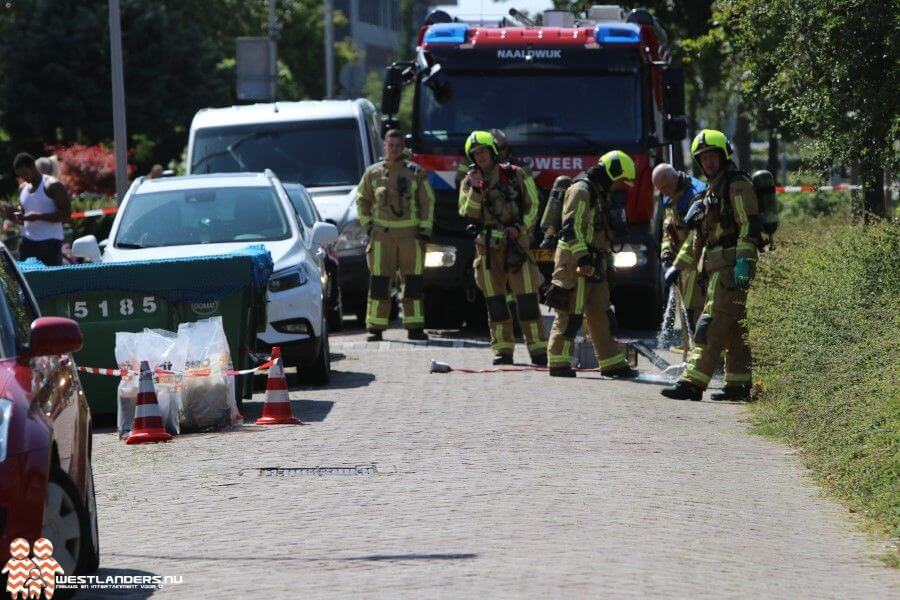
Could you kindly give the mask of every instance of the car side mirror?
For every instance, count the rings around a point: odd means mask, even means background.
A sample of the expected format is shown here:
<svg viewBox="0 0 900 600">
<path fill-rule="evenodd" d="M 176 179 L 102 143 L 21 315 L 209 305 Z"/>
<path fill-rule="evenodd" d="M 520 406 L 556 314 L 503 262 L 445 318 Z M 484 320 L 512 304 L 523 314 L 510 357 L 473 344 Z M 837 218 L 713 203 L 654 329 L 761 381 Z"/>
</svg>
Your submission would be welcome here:
<svg viewBox="0 0 900 600">
<path fill-rule="evenodd" d="M 382 93 L 381 110 L 382 114 L 389 115 L 394 115 L 399 111 L 402 89 L 402 67 L 396 65 L 392 65 L 385 68 L 385 76 Z"/>
<path fill-rule="evenodd" d="M 95 235 L 88 235 L 77 239 L 72 244 L 72 253 L 79 258 L 83 258 L 91 262 L 101 262 L 101 251 Z"/>
<path fill-rule="evenodd" d="M 427 75 L 423 77 L 423 82 L 428 88 L 432 90 L 435 100 L 439 105 L 443 105 L 449 102 L 453 95 L 452 88 L 449 82 L 441 69 L 441 64 L 434 64 L 431 68 Z"/>
<path fill-rule="evenodd" d="M 83 343 L 83 338 L 79 325 L 73 320 L 62 317 L 42 317 L 32 321 L 30 340 L 25 357 L 30 358 L 64 354 L 81 350 Z"/>
<path fill-rule="evenodd" d="M 338 230 L 334 224 L 323 222 L 318 222 L 313 226 L 312 237 L 312 245 L 315 247 L 321 246 L 337 240 L 338 236 Z"/>
</svg>

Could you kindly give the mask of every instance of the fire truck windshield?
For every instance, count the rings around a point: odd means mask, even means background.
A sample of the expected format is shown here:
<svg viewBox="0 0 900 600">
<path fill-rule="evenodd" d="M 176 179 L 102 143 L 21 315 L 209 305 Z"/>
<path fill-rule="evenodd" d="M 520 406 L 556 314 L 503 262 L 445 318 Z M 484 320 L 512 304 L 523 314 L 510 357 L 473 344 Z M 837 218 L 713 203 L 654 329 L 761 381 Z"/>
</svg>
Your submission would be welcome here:
<svg viewBox="0 0 900 600">
<path fill-rule="evenodd" d="M 532 146 L 578 148 L 586 150 L 618 144 L 637 144 L 642 138 L 640 79 L 639 74 L 524 72 L 446 73 L 453 97 L 444 104 L 439 104 L 426 86 L 419 87 L 417 133 L 424 146 L 461 145 L 466 135 L 473 130 L 503 129 L 511 146 Z"/>
</svg>

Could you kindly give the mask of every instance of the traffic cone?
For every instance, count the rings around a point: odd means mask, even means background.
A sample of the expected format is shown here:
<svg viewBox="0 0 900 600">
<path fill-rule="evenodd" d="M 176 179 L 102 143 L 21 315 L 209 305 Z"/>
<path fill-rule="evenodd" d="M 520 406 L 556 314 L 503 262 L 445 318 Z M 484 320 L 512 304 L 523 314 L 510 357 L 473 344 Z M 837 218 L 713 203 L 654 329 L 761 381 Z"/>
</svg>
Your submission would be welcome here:
<svg viewBox="0 0 900 600">
<path fill-rule="evenodd" d="M 274 424 L 304 424 L 301 420 L 293 417 L 286 381 L 283 369 L 280 347 L 276 346 L 271 349 L 273 363 L 269 370 L 268 375 L 265 402 L 262 415 L 255 424 L 269 425 Z"/>
<path fill-rule="evenodd" d="M 172 436 L 165 431 L 162 420 L 150 369 L 147 361 L 142 361 L 140 367 L 139 390 L 136 401 L 134 421 L 131 435 L 126 440 L 126 444 L 139 444 L 151 442 L 163 442 L 171 440 Z"/>
</svg>

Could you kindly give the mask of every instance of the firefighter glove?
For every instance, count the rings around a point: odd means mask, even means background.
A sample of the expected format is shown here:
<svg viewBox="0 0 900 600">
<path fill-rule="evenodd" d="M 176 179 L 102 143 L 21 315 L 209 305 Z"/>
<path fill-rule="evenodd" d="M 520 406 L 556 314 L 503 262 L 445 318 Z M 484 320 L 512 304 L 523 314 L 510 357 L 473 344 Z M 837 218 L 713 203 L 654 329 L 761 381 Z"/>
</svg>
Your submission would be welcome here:
<svg viewBox="0 0 900 600">
<path fill-rule="evenodd" d="M 733 276 L 734 284 L 739 287 L 744 288 L 749 286 L 751 277 L 751 267 L 752 267 L 750 259 L 746 258 L 738 258 L 733 268 Z"/>
</svg>

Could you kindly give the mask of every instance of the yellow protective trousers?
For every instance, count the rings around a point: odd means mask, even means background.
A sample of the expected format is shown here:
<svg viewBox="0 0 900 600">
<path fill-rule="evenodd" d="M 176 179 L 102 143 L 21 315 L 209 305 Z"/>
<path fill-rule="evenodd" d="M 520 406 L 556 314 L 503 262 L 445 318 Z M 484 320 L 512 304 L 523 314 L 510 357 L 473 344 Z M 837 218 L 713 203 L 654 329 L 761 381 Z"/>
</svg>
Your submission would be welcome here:
<svg viewBox="0 0 900 600">
<path fill-rule="evenodd" d="M 613 338 L 613 333 L 615 317 L 610 305 L 610 291 L 608 281 L 594 282 L 579 276 L 571 293 L 569 308 L 556 310 L 556 315 L 551 330 L 548 353 L 548 366 L 553 367 L 572 366 L 574 341 L 584 322 L 590 334 L 599 366 L 601 370 L 617 370 L 627 365 L 626 358 Z"/>
<path fill-rule="evenodd" d="M 750 385 L 752 381 L 751 367 L 752 359 L 751 352 L 746 340 L 747 331 L 743 321 L 745 320 L 747 289 L 734 286 L 732 270 L 728 268 L 714 272 L 711 276 L 708 287 L 706 305 L 697 322 L 694 337 L 694 348 L 682 379 L 704 389 L 708 386 L 713 373 L 723 352 L 725 352 L 725 385 Z"/>
<path fill-rule="evenodd" d="M 473 264 L 477 286 L 484 294 L 491 337 L 491 346 L 495 355 L 511 356 L 514 351 L 515 341 L 512 320 L 506 295 L 508 286 L 515 298 L 520 325 L 525 338 L 529 354 L 533 358 L 541 357 L 547 353 L 547 340 L 544 326 L 539 307 L 537 290 L 541 280 L 540 272 L 532 262 L 526 262 L 514 271 L 506 270 L 504 258 L 505 242 L 494 241 L 489 250 L 482 243 L 476 244 L 477 254 Z M 487 252 L 490 251 L 490 264 L 488 267 Z"/>
<path fill-rule="evenodd" d="M 406 329 L 424 328 L 424 312 L 423 307 L 424 285 L 422 274 L 424 263 L 424 244 L 416 235 L 415 230 L 388 231 L 380 230 L 377 226 L 371 235 L 367 251 L 367 262 L 371 273 L 366 318 L 367 328 L 383 330 L 388 327 L 391 309 L 391 291 L 394 277 L 399 273 L 403 302 L 403 324 Z"/>
</svg>

